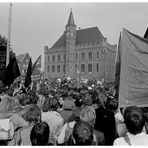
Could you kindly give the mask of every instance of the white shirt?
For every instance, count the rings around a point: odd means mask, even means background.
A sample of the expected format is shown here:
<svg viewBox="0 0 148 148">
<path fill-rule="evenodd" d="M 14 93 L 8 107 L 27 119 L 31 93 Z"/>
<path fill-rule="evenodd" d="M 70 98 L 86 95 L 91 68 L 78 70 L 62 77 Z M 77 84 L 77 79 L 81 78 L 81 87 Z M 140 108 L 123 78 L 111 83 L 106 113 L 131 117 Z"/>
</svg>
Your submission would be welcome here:
<svg viewBox="0 0 148 148">
<path fill-rule="evenodd" d="M 135 135 L 133 135 L 128 132 L 127 133 L 127 134 L 130 140 L 131 144 L 131 145 L 138 146 L 146 146 L 147 145 L 148 147 L 148 135 L 143 132 L 139 134 Z M 115 140 L 113 145 L 120 146 L 124 145 L 128 145 L 125 140 L 124 137 L 122 137 L 115 139 Z"/>
<path fill-rule="evenodd" d="M 46 112 L 42 112 L 41 117 L 42 121 L 47 123 L 49 125 L 50 129 L 50 138 L 54 138 L 53 137 L 55 138 L 55 141 L 58 137 L 62 129 L 64 121 L 60 114 L 58 112 L 54 111 L 50 111 Z"/>
</svg>

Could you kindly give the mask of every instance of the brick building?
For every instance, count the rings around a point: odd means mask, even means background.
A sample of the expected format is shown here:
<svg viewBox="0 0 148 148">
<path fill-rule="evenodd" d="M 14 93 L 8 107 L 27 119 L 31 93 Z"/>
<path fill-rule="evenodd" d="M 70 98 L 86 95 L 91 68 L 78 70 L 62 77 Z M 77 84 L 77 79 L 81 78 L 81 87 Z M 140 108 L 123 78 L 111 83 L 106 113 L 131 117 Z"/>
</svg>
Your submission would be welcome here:
<svg viewBox="0 0 148 148">
<path fill-rule="evenodd" d="M 77 31 L 72 11 L 71 10 L 70 14 L 67 25 L 66 25 L 64 33 L 63 33 L 51 48 L 47 46 L 44 47 L 44 78 L 55 77 L 63 77 L 65 74 L 70 76 L 73 78 L 95 78 L 100 80 L 103 78 L 106 80 L 114 80 L 115 63 L 116 51 L 116 45 L 112 45 L 107 42 L 107 40 L 100 31 L 97 27 L 88 28 L 84 29 L 78 29 Z"/>
</svg>

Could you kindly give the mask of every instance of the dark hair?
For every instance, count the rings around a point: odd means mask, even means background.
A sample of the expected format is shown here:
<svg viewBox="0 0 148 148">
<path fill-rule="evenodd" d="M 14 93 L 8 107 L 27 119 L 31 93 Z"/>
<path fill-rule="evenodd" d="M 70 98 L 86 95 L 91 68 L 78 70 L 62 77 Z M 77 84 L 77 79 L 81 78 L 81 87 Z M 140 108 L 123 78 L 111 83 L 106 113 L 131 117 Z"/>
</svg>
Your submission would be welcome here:
<svg viewBox="0 0 148 148">
<path fill-rule="evenodd" d="M 36 124 L 32 129 L 30 135 L 30 139 L 33 146 L 39 146 L 48 145 L 48 141 L 50 132 L 50 129 L 48 124 L 44 122 L 43 122 Z"/>
<path fill-rule="evenodd" d="M 132 107 L 127 107 L 124 112 L 124 117 L 125 123 L 127 128 L 130 133 L 135 135 L 139 133 L 141 133 L 141 132 L 143 129 L 145 122 L 144 118 L 144 114 L 140 108 L 136 106 L 130 106 Z"/>
<path fill-rule="evenodd" d="M 92 97 L 90 94 L 85 94 L 85 97 L 82 102 L 83 104 L 83 105 L 87 106 L 91 106 L 93 104 Z"/>
<path fill-rule="evenodd" d="M 116 112 L 118 108 L 118 100 L 115 98 L 110 98 L 110 96 L 107 100 L 106 107 L 109 111 Z"/>
<path fill-rule="evenodd" d="M 43 110 L 44 112 L 51 111 L 56 111 L 58 109 L 59 105 L 59 103 L 56 97 L 52 97 L 54 98 L 46 98 L 46 99 L 43 106 Z"/>
<path fill-rule="evenodd" d="M 73 136 L 72 134 L 74 145 L 91 145 L 93 141 L 93 129 L 88 123 L 81 121 L 77 122 L 74 126 L 73 131 Z"/>
</svg>

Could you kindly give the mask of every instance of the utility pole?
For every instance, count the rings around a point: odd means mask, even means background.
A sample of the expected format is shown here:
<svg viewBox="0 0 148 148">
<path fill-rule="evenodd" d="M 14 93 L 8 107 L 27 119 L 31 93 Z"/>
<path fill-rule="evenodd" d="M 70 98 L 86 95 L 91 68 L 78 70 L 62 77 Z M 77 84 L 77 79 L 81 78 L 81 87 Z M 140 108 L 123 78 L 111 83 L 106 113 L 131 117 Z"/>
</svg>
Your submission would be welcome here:
<svg viewBox="0 0 148 148">
<path fill-rule="evenodd" d="M 7 48 L 6 61 L 6 67 L 9 63 L 10 53 L 10 45 L 11 31 L 11 24 L 12 10 L 12 4 L 11 2 L 9 6 L 9 10 L 8 23 L 8 29 L 7 42 Z"/>
</svg>

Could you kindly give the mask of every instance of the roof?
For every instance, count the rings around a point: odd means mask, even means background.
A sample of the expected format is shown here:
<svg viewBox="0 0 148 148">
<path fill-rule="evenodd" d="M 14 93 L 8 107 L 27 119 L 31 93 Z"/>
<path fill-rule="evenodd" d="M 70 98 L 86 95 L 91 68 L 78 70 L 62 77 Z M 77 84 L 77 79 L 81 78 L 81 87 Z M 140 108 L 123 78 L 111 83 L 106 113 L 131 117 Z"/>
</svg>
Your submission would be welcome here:
<svg viewBox="0 0 148 148">
<path fill-rule="evenodd" d="M 99 27 L 91 27 L 93 28 L 89 28 L 78 30 L 76 32 L 76 45 L 80 44 L 95 43 L 99 43 L 103 41 L 104 37 L 98 28 Z M 51 48 L 57 48 L 66 47 L 66 36 L 65 31 L 63 34 L 56 42 Z"/>
<path fill-rule="evenodd" d="M 24 58 L 26 54 L 21 54 L 16 57 L 19 62 L 21 62 Z"/>
</svg>

